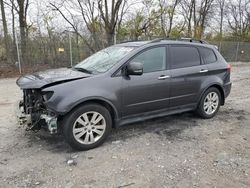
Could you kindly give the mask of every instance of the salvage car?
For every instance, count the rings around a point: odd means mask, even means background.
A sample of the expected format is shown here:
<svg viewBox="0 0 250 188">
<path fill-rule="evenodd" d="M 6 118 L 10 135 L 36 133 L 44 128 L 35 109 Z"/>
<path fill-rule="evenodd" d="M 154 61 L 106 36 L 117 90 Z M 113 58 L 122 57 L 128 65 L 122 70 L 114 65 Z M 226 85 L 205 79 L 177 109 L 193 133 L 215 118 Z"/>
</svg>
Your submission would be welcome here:
<svg viewBox="0 0 250 188">
<path fill-rule="evenodd" d="M 23 90 L 23 99 L 19 104 L 20 113 L 19 118 L 21 122 L 26 124 L 28 130 L 39 130 L 45 127 L 51 134 L 62 133 L 70 146 L 78 150 L 86 150 L 94 148 L 102 144 L 110 133 L 111 129 L 127 124 L 158 117 L 190 111 L 195 111 L 200 117 L 208 119 L 214 117 L 230 92 L 231 88 L 230 74 L 231 66 L 224 59 L 215 46 L 211 45 L 204 41 L 191 39 L 177 39 L 173 40 L 168 38 L 149 41 L 126 42 L 108 47 L 92 55 L 71 68 L 59 68 L 22 76 L 17 81 L 17 85 Z"/>
</svg>

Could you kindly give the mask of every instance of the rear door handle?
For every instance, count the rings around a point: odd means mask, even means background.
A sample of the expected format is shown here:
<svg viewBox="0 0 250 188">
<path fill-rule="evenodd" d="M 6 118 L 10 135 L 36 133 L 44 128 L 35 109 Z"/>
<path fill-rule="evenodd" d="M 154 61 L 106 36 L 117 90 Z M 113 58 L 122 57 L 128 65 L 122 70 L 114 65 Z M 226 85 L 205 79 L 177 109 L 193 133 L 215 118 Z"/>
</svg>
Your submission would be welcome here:
<svg viewBox="0 0 250 188">
<path fill-rule="evenodd" d="M 158 77 L 158 80 L 164 80 L 170 78 L 170 76 L 168 75 L 162 75 Z"/>
<path fill-rule="evenodd" d="M 203 73 L 208 72 L 208 70 L 206 69 L 202 69 L 198 72 Z"/>
</svg>

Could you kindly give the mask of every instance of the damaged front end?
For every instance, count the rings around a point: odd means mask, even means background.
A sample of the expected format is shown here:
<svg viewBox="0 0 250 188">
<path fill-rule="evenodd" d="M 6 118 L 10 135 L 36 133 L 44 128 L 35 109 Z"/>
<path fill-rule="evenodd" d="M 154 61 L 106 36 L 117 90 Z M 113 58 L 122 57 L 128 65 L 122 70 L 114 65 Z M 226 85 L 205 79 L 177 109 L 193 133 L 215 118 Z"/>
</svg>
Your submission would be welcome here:
<svg viewBox="0 0 250 188">
<path fill-rule="evenodd" d="M 47 109 L 45 102 L 49 100 L 49 98 L 53 95 L 52 91 L 47 92 L 43 92 L 39 89 L 23 89 L 23 100 L 20 101 L 18 105 L 19 111 L 17 114 L 18 119 L 20 124 L 26 125 L 26 130 L 30 130 L 37 131 L 43 128 L 47 129 L 52 134 L 58 133 L 57 132 L 57 118 L 55 114 Z"/>
<path fill-rule="evenodd" d="M 34 130 L 36 131 L 42 128 L 46 128 L 52 134 L 58 133 L 58 127 L 57 125 L 58 121 L 58 114 L 49 109 L 46 104 L 52 97 L 55 93 L 52 91 L 47 91 L 49 87 L 62 84 L 68 82 L 88 77 L 91 75 L 69 68 L 61 68 L 59 69 L 51 69 L 46 71 L 25 75 L 16 80 L 17 84 L 23 92 L 23 98 L 18 105 L 18 110 L 17 114 L 20 124 L 24 124 L 27 125 L 27 130 Z"/>
</svg>

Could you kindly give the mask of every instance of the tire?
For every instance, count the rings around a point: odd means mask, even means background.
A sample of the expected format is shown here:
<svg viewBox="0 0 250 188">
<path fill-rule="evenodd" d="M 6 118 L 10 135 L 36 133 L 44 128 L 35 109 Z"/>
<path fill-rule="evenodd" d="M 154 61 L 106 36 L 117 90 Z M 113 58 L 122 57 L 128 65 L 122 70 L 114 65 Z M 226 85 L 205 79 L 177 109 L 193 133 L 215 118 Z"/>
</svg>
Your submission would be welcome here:
<svg viewBox="0 0 250 188">
<path fill-rule="evenodd" d="M 62 131 L 65 139 L 71 147 L 77 150 L 88 150 L 100 146 L 105 140 L 109 134 L 112 128 L 112 119 L 110 114 L 108 110 L 104 107 L 98 104 L 94 103 L 89 103 L 78 107 L 75 109 L 66 116 L 64 118 L 64 122 Z"/>
<path fill-rule="evenodd" d="M 218 111 L 220 107 L 221 103 L 221 95 L 220 91 L 216 88 L 214 87 L 210 87 L 212 88 L 208 88 L 202 96 L 196 111 L 199 116 L 205 119 L 208 119 L 214 117 Z M 211 100 L 208 99 L 210 98 Z"/>
</svg>

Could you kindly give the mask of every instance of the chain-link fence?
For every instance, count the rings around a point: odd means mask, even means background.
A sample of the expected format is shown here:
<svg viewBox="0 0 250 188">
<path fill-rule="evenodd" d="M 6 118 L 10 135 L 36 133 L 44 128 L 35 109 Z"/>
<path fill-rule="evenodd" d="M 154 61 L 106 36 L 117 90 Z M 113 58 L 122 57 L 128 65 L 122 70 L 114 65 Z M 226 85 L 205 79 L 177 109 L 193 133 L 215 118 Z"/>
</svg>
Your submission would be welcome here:
<svg viewBox="0 0 250 188">
<path fill-rule="evenodd" d="M 73 33 L 67 32 L 63 32 L 65 33 L 50 35 L 45 37 L 41 36 L 29 36 L 29 39 L 23 42 L 18 34 L 13 39 L 9 41 L 10 53 L 9 57 L 7 55 L 3 41 L 3 38 L 0 37 L 0 77 L 4 77 L 15 76 L 21 73 L 25 73 L 37 71 L 46 69 L 50 68 L 67 67 L 74 65 L 93 53 L 90 50 L 81 39 L 80 37 Z"/>
<path fill-rule="evenodd" d="M 18 45 L 19 48 L 21 64 L 25 65 L 26 64 L 31 65 L 42 64 L 46 64 L 50 66 L 50 67 L 54 67 L 71 66 L 75 64 L 91 54 L 89 48 L 81 41 L 77 35 L 68 34 L 66 33 L 57 36 L 43 37 L 37 37 L 30 40 L 26 41 L 26 47 L 25 54 L 23 54 L 22 44 L 19 37 L 17 43 L 14 45 Z M 17 56 L 15 59 L 18 60 Z"/>
<path fill-rule="evenodd" d="M 218 49 L 225 59 L 229 62 L 239 62 L 237 61 L 246 62 L 250 62 L 250 42 L 241 42 L 237 41 L 237 42 L 230 41 L 226 41 L 216 42 L 213 41 L 209 43 L 216 45 L 218 48 Z"/>
<path fill-rule="evenodd" d="M 34 71 L 41 70 L 41 67 L 50 68 L 62 67 L 74 65 L 93 53 L 87 45 L 83 41 L 80 37 L 73 33 L 61 33 L 63 34 L 44 37 L 32 37 L 26 43 L 25 51 L 21 48 L 23 47 L 20 40 L 20 37 L 17 37 L 17 41 L 12 41 L 12 55 L 11 59 L 12 65 L 15 65 L 18 70 L 19 61 L 22 68 L 22 72 L 29 72 Z M 219 50 L 224 57 L 228 62 L 250 62 L 250 42 L 228 41 L 222 41 L 216 42 L 211 40 L 209 43 L 217 46 Z M 0 61 L 4 62 L 4 58 L 3 45 L 0 44 Z M 17 48 L 20 53 L 17 53 Z M 23 51 L 26 54 L 22 54 Z M 17 58 L 19 54 L 20 58 Z M 119 40 L 116 41 L 119 43 Z"/>
<path fill-rule="evenodd" d="M 216 45 L 218 49 L 225 59 L 226 61 L 231 62 L 250 62 L 250 42 L 243 42 L 235 40 L 236 41 L 206 41 L 210 44 Z M 154 36 L 152 37 L 141 37 L 140 40 L 151 40 L 159 38 L 161 38 L 162 37 Z M 131 40 L 129 39 L 128 39 L 129 41 Z M 118 42 L 119 44 L 119 39 Z M 163 36 L 162 38 L 164 38 Z"/>
<path fill-rule="evenodd" d="M 34 64 L 39 64 L 43 63 L 48 64 L 53 67 L 67 66 L 73 65 L 85 58 L 92 53 L 85 44 L 81 42 L 77 43 L 76 39 L 74 37 L 70 38 L 67 36 L 63 36 L 60 40 L 54 41 L 47 41 L 47 43 L 38 41 L 31 43 L 28 47 L 29 51 L 27 54 L 29 57 L 29 63 Z M 250 62 L 250 42 L 243 42 L 223 41 L 219 42 L 211 41 L 209 43 L 217 46 L 219 51 L 228 62 L 239 62 L 237 61 L 246 62 Z"/>
</svg>

